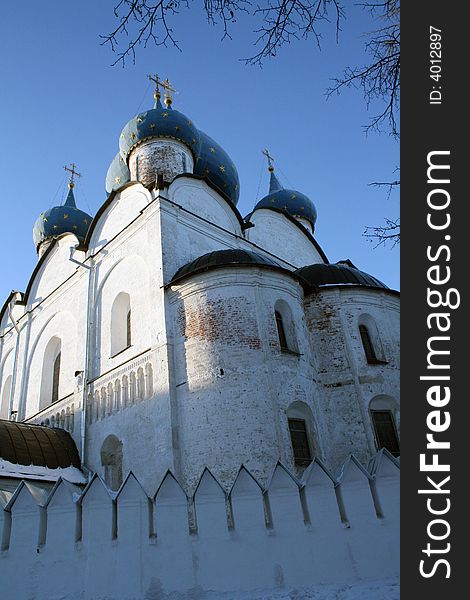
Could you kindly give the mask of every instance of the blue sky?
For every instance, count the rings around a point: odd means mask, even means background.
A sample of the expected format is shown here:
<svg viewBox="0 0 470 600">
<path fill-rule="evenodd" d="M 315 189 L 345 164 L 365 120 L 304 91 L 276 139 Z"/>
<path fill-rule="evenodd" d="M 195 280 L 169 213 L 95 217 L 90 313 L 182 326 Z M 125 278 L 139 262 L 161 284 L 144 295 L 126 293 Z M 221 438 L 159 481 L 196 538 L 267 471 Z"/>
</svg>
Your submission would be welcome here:
<svg viewBox="0 0 470 600">
<path fill-rule="evenodd" d="M 265 63 L 263 68 L 247 66 L 238 59 L 253 53 L 253 26 L 245 17 L 233 29 L 233 40 L 220 41 L 221 30 L 208 25 L 196 4 L 179 15 L 173 23 L 175 36 L 181 43 L 182 51 L 151 46 L 138 52 L 135 66 L 129 61 L 124 68 L 110 65 L 116 59 L 108 47 L 101 47 L 99 36 L 114 28 L 113 0 L 70 2 L 25 0 L 21 3 L 7 3 L 1 8 L 0 45 L 2 52 L 0 105 L 3 119 L 0 165 L 1 181 L 0 201 L 3 217 L 3 251 L 0 258 L 0 306 L 12 289 L 24 290 L 37 260 L 31 232 L 36 217 L 49 207 L 63 203 L 67 192 L 67 178 L 62 166 L 74 161 L 82 175 L 75 191 L 78 206 L 94 215 L 106 197 L 104 184 L 107 168 L 117 151 L 120 130 L 133 115 L 151 107 L 153 90 L 146 74 L 156 72 L 163 77 L 169 77 L 178 91 L 173 104 L 226 149 L 238 168 L 241 185 L 239 209 L 244 216 L 268 190 L 268 172 L 261 151 L 266 145 L 276 160 L 276 173 L 282 184 L 307 194 L 316 204 L 318 214 L 316 237 L 331 262 L 346 258 L 395 289 L 399 289 L 399 249 L 377 248 L 362 236 L 364 226 L 381 224 L 384 217 L 398 217 L 398 194 L 387 200 L 386 191 L 368 186 L 369 182 L 394 180 L 399 162 L 399 145 L 387 135 L 364 134 L 363 126 L 374 113 L 374 106 L 367 112 L 360 90 L 349 90 L 328 99 L 324 96 L 332 78 L 340 74 L 346 66 L 365 62 L 363 33 L 375 27 L 361 7 L 351 6 L 337 45 L 332 24 L 322 26 L 323 40 L 321 53 L 311 41 L 302 41 L 283 48 L 277 57 Z"/>
</svg>

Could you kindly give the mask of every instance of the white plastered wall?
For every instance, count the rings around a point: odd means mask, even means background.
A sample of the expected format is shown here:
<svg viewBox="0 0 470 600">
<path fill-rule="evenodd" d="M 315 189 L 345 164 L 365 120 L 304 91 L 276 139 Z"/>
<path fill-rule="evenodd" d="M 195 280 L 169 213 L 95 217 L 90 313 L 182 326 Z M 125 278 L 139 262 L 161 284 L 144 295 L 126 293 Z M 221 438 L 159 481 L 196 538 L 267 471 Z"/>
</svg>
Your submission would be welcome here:
<svg viewBox="0 0 470 600">
<path fill-rule="evenodd" d="M 255 226 L 246 230 L 247 239 L 282 259 L 297 268 L 311 264 L 324 263 L 324 260 L 313 244 L 297 225 L 293 223 L 281 213 L 267 209 L 258 209 L 251 215 L 250 221 Z"/>
</svg>

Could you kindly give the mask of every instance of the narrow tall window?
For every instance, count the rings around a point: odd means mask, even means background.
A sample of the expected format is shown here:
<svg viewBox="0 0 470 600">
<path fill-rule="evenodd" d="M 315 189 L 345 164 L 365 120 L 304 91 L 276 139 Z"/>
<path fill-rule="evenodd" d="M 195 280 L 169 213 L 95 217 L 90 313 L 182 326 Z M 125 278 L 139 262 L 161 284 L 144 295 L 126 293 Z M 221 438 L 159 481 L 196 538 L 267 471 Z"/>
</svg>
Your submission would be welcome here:
<svg viewBox="0 0 470 600">
<path fill-rule="evenodd" d="M 393 415 L 391 410 L 372 410 L 371 413 L 377 445 L 378 449 L 385 448 L 394 456 L 399 456 L 400 452 L 399 443 Z"/>
<path fill-rule="evenodd" d="M 121 292 L 116 297 L 113 303 L 111 310 L 111 356 L 114 356 L 126 349 L 131 345 L 132 328 L 131 305 L 129 293 Z"/>
<path fill-rule="evenodd" d="M 0 419 L 9 419 L 9 407 L 11 391 L 12 383 L 12 375 L 9 375 L 4 382 L 2 391 L 0 413 Z"/>
<path fill-rule="evenodd" d="M 52 391 L 52 395 L 51 402 L 52 403 L 56 402 L 59 398 L 59 388 L 60 372 L 61 352 L 59 352 L 54 360 L 53 365 Z"/>
<path fill-rule="evenodd" d="M 127 320 L 126 324 L 127 328 L 127 333 L 126 337 L 127 347 L 131 346 L 131 310 L 130 307 L 127 313 Z"/>
<path fill-rule="evenodd" d="M 289 418 L 288 423 L 294 457 L 294 461 L 297 466 L 307 466 L 312 461 L 310 448 L 307 435 L 307 429 L 305 420 Z"/>
<path fill-rule="evenodd" d="M 39 408 L 41 410 L 55 402 L 59 399 L 61 368 L 61 339 L 55 336 L 50 339 L 45 348 L 42 367 L 42 373 L 40 391 L 40 397 Z"/>
<path fill-rule="evenodd" d="M 282 317 L 279 311 L 275 311 L 275 317 L 278 335 L 281 350 L 287 350 L 288 348 L 287 340 L 285 331 Z"/>
<path fill-rule="evenodd" d="M 361 324 L 359 326 L 359 330 L 361 338 L 362 343 L 366 357 L 368 363 L 372 364 L 376 364 L 378 362 L 376 354 L 370 337 L 369 332 L 366 326 Z"/>
</svg>

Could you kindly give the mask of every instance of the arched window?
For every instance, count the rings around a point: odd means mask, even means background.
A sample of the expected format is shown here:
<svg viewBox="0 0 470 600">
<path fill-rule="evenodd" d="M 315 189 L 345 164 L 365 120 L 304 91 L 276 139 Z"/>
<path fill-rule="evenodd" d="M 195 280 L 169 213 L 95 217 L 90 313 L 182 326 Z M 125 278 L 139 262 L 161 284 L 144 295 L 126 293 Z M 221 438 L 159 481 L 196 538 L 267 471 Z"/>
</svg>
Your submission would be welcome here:
<svg viewBox="0 0 470 600">
<path fill-rule="evenodd" d="M 288 407 L 287 412 L 288 425 L 291 444 L 294 462 L 297 467 L 304 468 L 310 464 L 317 452 L 317 446 L 313 416 L 311 409 L 306 403 L 299 401 L 295 401 Z"/>
<path fill-rule="evenodd" d="M 3 387 L 1 397 L 0 418 L 4 419 L 8 419 L 10 415 L 8 414 L 9 408 L 10 399 L 12 383 L 12 375 L 10 375 L 4 380 Z"/>
<path fill-rule="evenodd" d="M 59 398 L 59 386 L 60 370 L 61 352 L 59 351 L 53 363 L 53 370 L 52 393 L 52 403 L 56 402 Z"/>
<path fill-rule="evenodd" d="M 126 337 L 127 347 L 131 346 L 132 341 L 131 332 L 131 310 L 130 307 L 127 313 L 126 324 Z"/>
<path fill-rule="evenodd" d="M 54 336 L 48 343 L 45 349 L 43 361 L 40 395 L 40 410 L 60 399 L 61 359 L 61 340 Z"/>
<path fill-rule="evenodd" d="M 115 435 L 111 434 L 106 437 L 101 448 L 101 462 L 104 469 L 104 479 L 107 485 L 113 490 L 117 490 L 121 485 L 123 480 L 122 469 L 122 461 L 123 457 L 122 448 L 122 443 Z"/>
<path fill-rule="evenodd" d="M 291 440 L 294 457 L 294 461 L 297 466 L 305 466 L 311 463 L 312 456 L 308 440 L 306 420 L 302 419 L 289 418 L 288 421 Z"/>
<path fill-rule="evenodd" d="M 131 343 L 132 319 L 131 314 L 130 295 L 124 292 L 120 292 L 116 297 L 111 308 L 111 356 L 114 356 L 129 347 Z"/>
<path fill-rule="evenodd" d="M 399 417 L 399 413 L 397 405 L 394 400 L 385 396 L 381 396 L 373 399 L 370 403 L 369 408 L 371 419 L 377 450 L 384 448 L 388 450 L 393 456 L 400 456 L 400 450 L 397 426 L 397 420 Z"/>
<path fill-rule="evenodd" d="M 296 354 L 298 354 L 298 349 L 292 312 L 289 305 L 283 300 L 279 300 L 275 303 L 274 310 L 274 315 L 276 324 L 278 339 L 281 351 Z"/>
<path fill-rule="evenodd" d="M 364 325 L 359 325 L 359 330 L 364 350 L 366 356 L 367 362 L 373 364 L 377 363 L 377 358 L 375 352 L 367 327 Z"/>
<path fill-rule="evenodd" d="M 288 350 L 288 346 L 282 316 L 279 311 L 275 311 L 275 317 L 278 335 L 281 350 Z"/>
<path fill-rule="evenodd" d="M 366 359 L 369 364 L 384 364 L 386 362 L 381 342 L 377 326 L 375 320 L 370 315 L 364 314 L 360 316 L 358 323 L 359 332 Z"/>
</svg>

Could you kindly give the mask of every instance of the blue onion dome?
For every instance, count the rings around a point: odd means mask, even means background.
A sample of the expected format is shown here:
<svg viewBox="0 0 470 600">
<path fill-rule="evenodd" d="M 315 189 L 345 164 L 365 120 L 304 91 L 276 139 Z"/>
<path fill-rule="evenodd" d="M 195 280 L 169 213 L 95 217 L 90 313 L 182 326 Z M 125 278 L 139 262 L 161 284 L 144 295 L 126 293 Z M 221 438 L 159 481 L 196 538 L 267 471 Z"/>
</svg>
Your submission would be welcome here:
<svg viewBox="0 0 470 600">
<path fill-rule="evenodd" d="M 64 205 L 51 208 L 46 211 L 39 216 L 36 221 L 33 228 L 33 240 L 37 251 L 41 243 L 48 239 L 51 239 L 65 233 L 72 233 L 76 235 L 80 243 L 84 242 L 89 227 L 92 220 L 90 215 L 76 207 L 73 189 L 73 185 L 69 185 L 69 191 Z"/>
<path fill-rule="evenodd" d="M 285 212 L 295 218 L 302 218 L 309 222 L 314 231 L 317 216 L 317 212 L 314 204 L 311 199 L 304 194 L 295 190 L 287 189 L 282 186 L 274 173 L 273 167 L 270 166 L 270 186 L 269 193 L 256 204 L 254 211 L 262 208 L 273 209 Z"/>
<path fill-rule="evenodd" d="M 131 151 L 137 146 L 143 142 L 155 138 L 170 138 L 183 143 L 190 149 L 194 157 L 196 157 L 200 143 L 199 131 L 188 117 L 176 110 L 172 109 L 170 104 L 164 108 L 158 99 L 154 108 L 141 113 L 134 117 L 126 124 L 121 133 L 119 141 L 120 154 L 124 161 L 126 161 Z"/>
<path fill-rule="evenodd" d="M 108 195 L 121 187 L 126 183 L 130 181 L 130 173 L 127 165 L 119 153 L 118 153 L 110 164 L 106 177 L 106 191 Z"/>
<path fill-rule="evenodd" d="M 200 139 L 200 144 L 194 167 L 194 173 L 205 178 L 214 185 L 227 196 L 235 206 L 239 198 L 239 179 L 237 170 L 233 162 L 225 151 L 215 141 L 202 131 L 199 131 Z"/>
<path fill-rule="evenodd" d="M 311 285 L 321 287 L 335 285 L 347 285 L 385 289 L 389 289 L 385 284 L 371 275 L 359 270 L 348 260 L 332 264 L 315 264 L 302 267 L 296 270 L 295 273 Z"/>
</svg>

